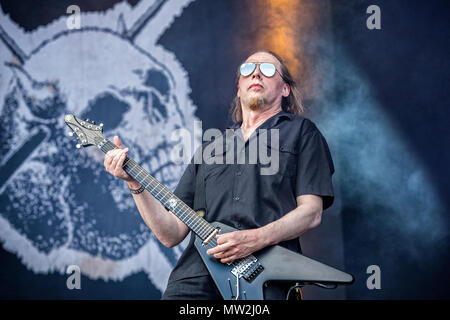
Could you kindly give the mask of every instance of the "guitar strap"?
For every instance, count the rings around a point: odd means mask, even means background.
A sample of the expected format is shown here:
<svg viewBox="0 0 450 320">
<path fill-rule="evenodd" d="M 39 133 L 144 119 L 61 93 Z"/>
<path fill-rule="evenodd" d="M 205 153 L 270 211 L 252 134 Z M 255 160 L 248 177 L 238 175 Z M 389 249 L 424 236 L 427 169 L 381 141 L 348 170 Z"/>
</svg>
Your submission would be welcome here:
<svg viewBox="0 0 450 320">
<path fill-rule="evenodd" d="M 203 167 L 198 164 L 195 165 L 196 171 L 196 177 L 195 190 L 194 199 L 193 210 L 197 212 L 202 217 L 206 214 L 207 210 L 206 206 L 206 202 L 205 185 Z"/>
</svg>

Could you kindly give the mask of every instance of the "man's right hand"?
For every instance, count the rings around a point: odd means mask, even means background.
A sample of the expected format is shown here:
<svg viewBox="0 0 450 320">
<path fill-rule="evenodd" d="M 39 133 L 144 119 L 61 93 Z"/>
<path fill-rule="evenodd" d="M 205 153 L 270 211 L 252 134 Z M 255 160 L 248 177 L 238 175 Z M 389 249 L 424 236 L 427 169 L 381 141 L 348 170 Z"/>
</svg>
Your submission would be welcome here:
<svg viewBox="0 0 450 320">
<path fill-rule="evenodd" d="M 146 224 L 161 242 L 165 247 L 172 247 L 179 244 L 185 238 L 189 232 L 189 228 L 172 213 L 168 214 L 168 210 L 157 200 L 151 196 L 149 192 L 144 192 L 139 195 L 132 194 L 140 214 Z M 113 142 L 117 148 L 109 151 L 105 154 L 104 167 L 108 173 L 127 182 L 129 188 L 135 190 L 140 188 L 141 184 L 136 180 L 125 172 L 123 165 L 128 149 L 123 147 L 121 142 L 118 136 L 114 136 Z"/>
<path fill-rule="evenodd" d="M 140 184 L 133 178 L 129 174 L 124 171 L 123 167 L 123 163 L 126 157 L 126 155 L 129 150 L 128 148 L 123 148 L 122 144 L 118 136 L 114 136 L 113 141 L 117 148 L 109 151 L 105 154 L 104 164 L 106 171 L 112 175 L 125 181 L 129 184 L 130 188 L 139 188 Z"/>
</svg>

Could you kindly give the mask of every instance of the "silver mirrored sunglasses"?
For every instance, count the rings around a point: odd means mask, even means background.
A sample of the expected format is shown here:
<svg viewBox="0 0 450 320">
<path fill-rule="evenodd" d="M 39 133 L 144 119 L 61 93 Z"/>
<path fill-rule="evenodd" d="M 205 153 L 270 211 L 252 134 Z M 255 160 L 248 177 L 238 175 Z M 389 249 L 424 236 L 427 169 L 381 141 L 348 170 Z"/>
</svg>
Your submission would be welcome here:
<svg viewBox="0 0 450 320">
<path fill-rule="evenodd" d="M 259 68 L 262 74 L 267 77 L 271 77 L 275 75 L 276 72 L 278 72 L 274 64 L 265 62 L 259 63 L 249 62 L 245 62 L 247 63 L 243 63 L 240 67 L 240 74 L 243 76 L 248 76 L 252 74 L 256 68 L 257 65 L 259 65 Z"/>
</svg>

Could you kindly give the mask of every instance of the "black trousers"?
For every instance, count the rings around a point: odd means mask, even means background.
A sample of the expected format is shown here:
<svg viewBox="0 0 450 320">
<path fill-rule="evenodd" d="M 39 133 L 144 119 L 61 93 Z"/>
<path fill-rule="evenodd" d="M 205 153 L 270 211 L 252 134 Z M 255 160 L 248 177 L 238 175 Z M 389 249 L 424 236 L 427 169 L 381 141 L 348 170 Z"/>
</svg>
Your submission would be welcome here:
<svg viewBox="0 0 450 320">
<path fill-rule="evenodd" d="M 162 296 L 162 300 L 223 300 L 222 296 L 210 276 L 208 275 L 182 279 L 174 281 L 170 281 L 165 291 Z M 292 286 L 292 283 L 280 282 L 272 282 L 264 287 L 264 298 L 267 300 L 285 300 L 289 292 L 289 290 Z M 294 290 L 292 290 L 289 295 L 289 300 L 298 300 Z"/>
</svg>

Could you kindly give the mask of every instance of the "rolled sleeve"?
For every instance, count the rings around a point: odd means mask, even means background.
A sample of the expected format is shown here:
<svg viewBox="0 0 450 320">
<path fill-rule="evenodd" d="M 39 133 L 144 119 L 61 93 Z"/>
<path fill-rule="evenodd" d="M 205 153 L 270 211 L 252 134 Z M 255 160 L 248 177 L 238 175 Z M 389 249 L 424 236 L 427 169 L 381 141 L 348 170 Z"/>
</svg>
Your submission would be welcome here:
<svg viewBox="0 0 450 320">
<path fill-rule="evenodd" d="M 303 195 L 309 194 L 321 196 L 323 200 L 323 211 L 331 206 L 334 200 L 334 194 L 332 182 L 332 176 L 334 172 L 334 167 L 330 152 L 326 141 L 318 129 L 313 124 L 311 129 L 301 137 L 297 167 L 296 194 L 297 197 Z"/>
</svg>

